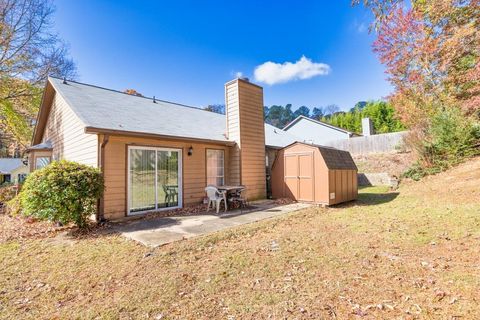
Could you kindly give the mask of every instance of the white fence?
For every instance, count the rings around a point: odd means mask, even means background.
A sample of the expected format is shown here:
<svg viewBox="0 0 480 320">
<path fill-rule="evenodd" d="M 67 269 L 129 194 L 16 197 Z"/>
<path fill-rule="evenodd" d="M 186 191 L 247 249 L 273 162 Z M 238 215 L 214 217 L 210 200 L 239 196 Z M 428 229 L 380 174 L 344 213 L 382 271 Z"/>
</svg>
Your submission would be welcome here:
<svg viewBox="0 0 480 320">
<path fill-rule="evenodd" d="M 348 139 L 337 140 L 325 143 L 322 144 L 342 150 L 349 151 L 353 155 L 364 155 L 374 153 L 392 152 L 404 148 L 404 138 L 408 131 L 403 131 L 401 132 L 379 134 L 368 136 L 355 137 Z"/>
</svg>

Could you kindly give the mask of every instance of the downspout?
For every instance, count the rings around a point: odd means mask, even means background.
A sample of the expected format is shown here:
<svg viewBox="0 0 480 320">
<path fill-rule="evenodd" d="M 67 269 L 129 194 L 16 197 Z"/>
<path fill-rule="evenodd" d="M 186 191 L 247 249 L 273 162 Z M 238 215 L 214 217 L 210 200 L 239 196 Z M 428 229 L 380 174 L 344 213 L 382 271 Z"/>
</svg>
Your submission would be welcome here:
<svg viewBox="0 0 480 320">
<path fill-rule="evenodd" d="M 109 135 L 103 135 L 103 140 L 100 146 L 100 168 L 102 175 L 105 180 L 105 148 L 109 141 Z M 103 196 L 99 199 L 99 203 L 96 217 L 96 221 L 99 223 L 105 222 L 104 213 L 104 195 L 101 195 Z"/>
</svg>

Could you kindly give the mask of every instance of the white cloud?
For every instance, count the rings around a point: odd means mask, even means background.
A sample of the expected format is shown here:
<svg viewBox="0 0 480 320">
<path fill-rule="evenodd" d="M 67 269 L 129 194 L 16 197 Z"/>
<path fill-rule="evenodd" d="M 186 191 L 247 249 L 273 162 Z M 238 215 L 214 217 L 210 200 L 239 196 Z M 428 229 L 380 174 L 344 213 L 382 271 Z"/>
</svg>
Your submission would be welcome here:
<svg viewBox="0 0 480 320">
<path fill-rule="evenodd" d="M 357 27 L 357 32 L 359 33 L 363 33 L 367 31 L 367 26 L 366 24 L 362 22 L 363 23 L 358 24 Z"/>
<path fill-rule="evenodd" d="M 277 63 L 269 61 L 257 66 L 254 71 L 254 74 L 256 81 L 262 82 L 270 85 L 287 82 L 295 80 L 302 80 L 309 79 L 316 76 L 325 75 L 329 74 L 330 68 L 328 64 L 314 62 L 310 59 L 303 56 L 294 63 L 291 62 Z"/>
<path fill-rule="evenodd" d="M 235 73 L 235 77 L 238 78 L 242 78 L 243 76 L 243 72 L 239 71 Z"/>
<path fill-rule="evenodd" d="M 354 19 L 352 26 L 354 30 L 358 33 L 364 33 L 368 31 L 369 27 L 367 23 L 357 20 L 359 19 Z"/>
</svg>

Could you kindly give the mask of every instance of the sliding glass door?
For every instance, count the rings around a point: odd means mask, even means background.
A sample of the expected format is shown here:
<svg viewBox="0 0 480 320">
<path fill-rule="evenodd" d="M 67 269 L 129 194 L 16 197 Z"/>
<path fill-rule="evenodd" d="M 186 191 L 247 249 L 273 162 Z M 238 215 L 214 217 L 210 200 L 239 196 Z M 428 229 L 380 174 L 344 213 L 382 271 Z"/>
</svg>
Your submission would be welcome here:
<svg viewBox="0 0 480 320">
<path fill-rule="evenodd" d="M 181 207 L 181 150 L 177 149 L 154 148 L 148 147 L 129 147 L 128 152 L 128 214 L 132 214 L 165 208 L 176 208 Z"/>
<path fill-rule="evenodd" d="M 178 157 L 179 153 L 175 151 L 163 151 L 157 151 L 157 182 L 158 186 L 157 191 L 157 203 L 159 208 L 174 207 L 178 207 L 179 183 L 179 169 Z"/>
</svg>

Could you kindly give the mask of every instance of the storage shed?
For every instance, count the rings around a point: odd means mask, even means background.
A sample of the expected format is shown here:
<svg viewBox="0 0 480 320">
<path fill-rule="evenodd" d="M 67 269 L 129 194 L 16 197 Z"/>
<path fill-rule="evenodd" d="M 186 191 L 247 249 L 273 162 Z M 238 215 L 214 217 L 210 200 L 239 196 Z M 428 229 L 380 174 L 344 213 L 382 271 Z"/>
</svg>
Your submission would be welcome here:
<svg viewBox="0 0 480 320">
<path fill-rule="evenodd" d="M 353 200 L 357 198 L 358 194 L 357 173 L 357 168 L 349 152 L 327 147 L 296 142 L 278 151 L 275 161 L 272 167 L 271 185 L 273 198 L 290 198 L 298 201 L 311 202 L 321 204 L 331 205 Z"/>
</svg>

